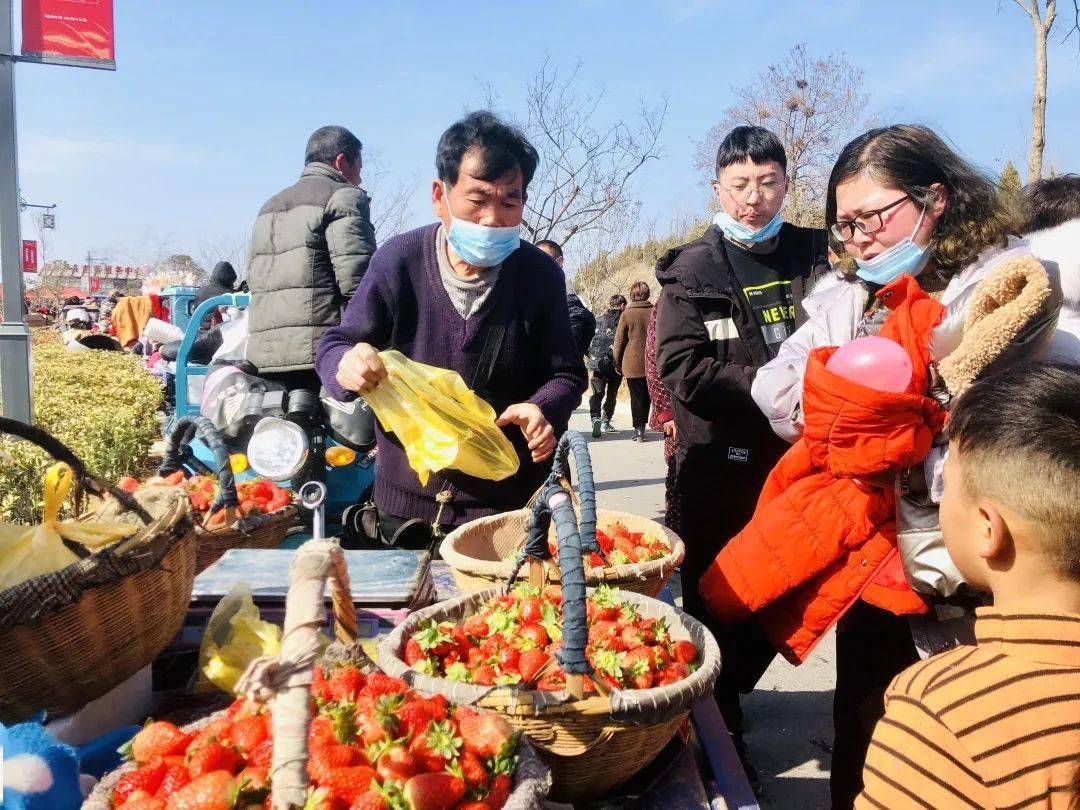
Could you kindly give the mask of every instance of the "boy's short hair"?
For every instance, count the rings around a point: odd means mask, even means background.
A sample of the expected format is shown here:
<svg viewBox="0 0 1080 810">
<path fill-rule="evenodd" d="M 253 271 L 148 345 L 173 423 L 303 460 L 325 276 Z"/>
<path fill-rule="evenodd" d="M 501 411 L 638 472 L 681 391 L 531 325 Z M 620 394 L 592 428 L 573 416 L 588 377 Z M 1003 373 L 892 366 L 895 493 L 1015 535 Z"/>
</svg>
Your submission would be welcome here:
<svg viewBox="0 0 1080 810">
<path fill-rule="evenodd" d="M 717 178 L 727 166 L 749 159 L 756 164 L 761 165 L 771 161 L 777 162 L 785 173 L 787 166 L 787 157 L 782 143 L 776 135 L 763 127 L 753 126 L 739 126 L 730 131 L 718 148 L 715 163 L 715 174 Z"/>
<path fill-rule="evenodd" d="M 953 409 L 948 426 L 950 441 L 958 454 L 962 485 L 968 498 L 987 497 L 1018 512 L 1034 526 L 1064 577 L 1080 582 L 1080 368 L 1047 363 L 1020 363 L 994 376 L 979 381 L 964 393 Z"/>
<path fill-rule="evenodd" d="M 630 302 L 637 302 L 646 301 L 649 299 L 650 289 L 647 283 L 643 281 L 637 281 L 632 284 L 630 288 Z"/>
<path fill-rule="evenodd" d="M 555 259 L 563 258 L 564 254 L 561 245 L 553 240 L 545 239 L 536 243 L 535 246 L 543 250 Z"/>
<path fill-rule="evenodd" d="M 1030 183 L 1022 189 L 1020 201 L 1022 220 L 1020 231 L 1022 235 L 1054 227 L 1074 219 L 1080 218 L 1080 174 L 1066 174 L 1055 177 L 1042 179 Z"/>
<path fill-rule="evenodd" d="M 627 299 L 622 294 L 613 294 L 609 300 L 609 308 L 614 309 L 627 306 Z"/>
</svg>

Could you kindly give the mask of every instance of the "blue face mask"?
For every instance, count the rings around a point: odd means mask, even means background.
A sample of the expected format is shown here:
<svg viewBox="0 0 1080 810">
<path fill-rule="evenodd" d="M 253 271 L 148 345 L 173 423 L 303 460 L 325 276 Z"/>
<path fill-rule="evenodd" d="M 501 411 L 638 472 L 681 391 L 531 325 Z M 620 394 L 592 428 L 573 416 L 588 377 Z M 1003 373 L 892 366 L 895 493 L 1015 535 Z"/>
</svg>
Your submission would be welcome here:
<svg viewBox="0 0 1080 810">
<path fill-rule="evenodd" d="M 747 244 L 755 244 L 766 241 L 774 237 L 779 232 L 783 222 L 782 214 L 778 211 L 768 223 L 758 230 L 754 230 L 730 216 L 721 209 L 712 220 L 721 230 L 726 237 Z"/>
<path fill-rule="evenodd" d="M 520 246 L 520 226 L 502 227 L 485 226 L 456 218 L 450 209 L 449 200 L 449 191 L 444 185 L 444 200 L 451 217 L 451 224 L 447 237 L 449 243 L 462 260 L 475 267 L 492 267 L 500 264 Z"/>
<path fill-rule="evenodd" d="M 915 225 L 911 235 L 869 260 L 855 260 L 858 267 L 856 274 L 859 278 L 875 284 L 886 285 L 905 273 L 916 276 L 922 271 L 928 259 L 927 247 L 919 247 L 914 240 L 914 236 L 917 232 L 925 214 L 924 207 Z"/>
</svg>

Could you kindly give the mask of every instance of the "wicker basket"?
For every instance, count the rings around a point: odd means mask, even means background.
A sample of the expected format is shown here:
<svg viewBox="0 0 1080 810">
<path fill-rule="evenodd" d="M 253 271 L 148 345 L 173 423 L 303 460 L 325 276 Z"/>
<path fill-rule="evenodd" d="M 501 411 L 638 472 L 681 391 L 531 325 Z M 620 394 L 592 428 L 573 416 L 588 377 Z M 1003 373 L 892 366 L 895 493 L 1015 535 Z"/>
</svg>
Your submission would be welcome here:
<svg viewBox="0 0 1080 810">
<path fill-rule="evenodd" d="M 210 528 L 200 525 L 196 525 L 196 574 L 200 573 L 219 559 L 230 549 L 277 549 L 284 540 L 297 515 L 297 509 L 291 505 L 271 514 L 237 518 L 221 528 Z M 221 490 L 219 498 L 210 510 L 211 515 L 219 508 L 234 509 L 238 502 L 235 479 L 232 473 L 228 452 L 221 434 L 209 419 L 199 416 L 181 418 L 175 422 L 167 440 L 158 474 L 165 476 L 182 469 L 189 456 L 190 441 L 198 435 L 214 453 L 217 470 L 211 471 L 218 479 Z"/>
<path fill-rule="evenodd" d="M 450 566 L 459 590 L 464 593 L 489 589 L 506 581 L 525 536 L 530 510 L 523 509 L 477 519 L 463 525 L 452 532 L 444 539 L 440 547 L 441 556 Z M 607 584 L 624 590 L 655 597 L 661 592 L 685 556 L 685 546 L 676 534 L 657 522 L 621 511 L 598 509 L 597 514 L 599 528 L 603 529 L 619 522 L 629 530 L 664 539 L 672 550 L 671 554 L 650 562 L 586 569 L 586 580 L 589 585 Z M 546 564 L 548 580 L 558 582 L 560 573 L 556 563 L 550 561 Z"/>
<path fill-rule="evenodd" d="M 312 540 L 304 544 L 293 558 L 281 654 L 280 658 L 255 660 L 237 687 L 249 697 L 273 705 L 274 752 L 271 773 L 274 810 L 283 810 L 304 805 L 308 784 L 306 741 L 311 715 L 309 688 L 318 645 L 317 637 L 325 622 L 324 593 L 328 579 L 330 584 L 337 642 L 328 648 L 326 657 L 372 665 L 356 639 L 356 614 L 349 587 L 348 571 L 340 545 L 336 541 Z M 519 747 L 520 759 L 511 796 L 504 810 L 540 810 L 551 781 L 550 773 L 531 746 L 523 740 Z M 133 769 L 134 765 L 126 765 L 102 779 L 83 805 L 83 810 L 110 810 L 112 792 L 121 776 Z M 197 730 L 222 712 L 185 727 L 187 731 Z"/>
<path fill-rule="evenodd" d="M 0 430 L 33 442 L 72 467 L 81 486 L 92 495 L 111 494 L 123 508 L 137 515 L 145 525 L 134 537 L 85 558 L 60 571 L 43 575 L 0 593 L 0 723 L 19 722 L 43 710 L 54 715 L 65 715 L 106 693 L 149 664 L 163 650 L 179 630 L 187 610 L 195 574 L 195 544 L 192 519 L 186 498 L 176 489 L 155 493 L 157 508 L 147 511 L 138 500 L 87 472 L 82 462 L 55 438 L 37 428 L 0 417 Z"/>
<path fill-rule="evenodd" d="M 623 593 L 625 600 L 635 605 L 644 617 L 666 619 L 673 639 L 691 639 L 701 649 L 702 665 L 687 678 L 674 685 L 644 690 L 613 690 L 609 695 L 592 695 L 576 701 L 566 692 L 529 691 L 520 686 L 482 687 L 424 675 L 408 667 L 402 658 L 405 642 L 423 620 L 456 621 L 471 615 L 502 589 L 489 589 L 448 600 L 414 613 L 378 646 L 378 665 L 390 675 L 401 677 L 422 692 L 437 692 L 458 703 L 468 703 L 500 713 L 527 734 L 551 769 L 554 781 L 552 795 L 556 800 L 569 801 L 598 798 L 622 783 L 653 760 L 674 735 L 697 700 L 711 693 L 720 668 L 720 653 L 715 639 L 701 623 L 663 602 L 633 593 Z"/>
<path fill-rule="evenodd" d="M 672 738 L 695 702 L 710 693 L 721 668 L 718 644 L 702 624 L 665 603 L 631 591 L 623 596 L 646 618 L 664 618 L 673 639 L 691 639 L 701 652 L 701 667 L 677 684 L 641 690 L 607 690 L 589 697 L 581 688 L 582 676 L 592 671 L 586 657 L 586 573 L 582 563 L 582 550 L 589 547 L 596 516 L 592 504 L 592 475 L 583 436 L 570 430 L 560 439 L 551 476 L 534 501 L 528 520 L 526 550 L 509 572 L 515 576 L 526 553 L 532 555 L 530 578 L 543 583 L 538 558 L 547 551 L 546 542 L 552 523 L 558 539 L 563 597 L 563 637 L 558 659 L 567 674 L 567 691 L 542 692 L 527 684 L 489 688 L 428 676 L 406 666 L 403 656 L 406 642 L 423 620 L 458 621 L 477 612 L 486 601 L 505 591 L 502 587 L 467 594 L 413 613 L 378 645 L 378 665 L 389 674 L 402 678 L 421 691 L 441 693 L 451 700 L 497 711 L 529 736 L 553 771 L 553 798 L 566 801 L 600 798 L 650 762 Z M 564 479 L 569 451 L 574 450 L 582 491 L 581 504 L 575 505 Z"/>
</svg>

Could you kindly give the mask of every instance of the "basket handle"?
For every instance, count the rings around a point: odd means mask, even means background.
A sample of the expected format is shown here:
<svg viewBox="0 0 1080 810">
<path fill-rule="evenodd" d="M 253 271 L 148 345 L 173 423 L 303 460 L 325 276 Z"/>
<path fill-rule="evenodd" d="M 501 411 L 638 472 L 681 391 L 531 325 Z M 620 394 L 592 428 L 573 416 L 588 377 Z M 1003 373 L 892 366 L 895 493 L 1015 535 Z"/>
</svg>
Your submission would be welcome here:
<svg viewBox="0 0 1080 810">
<path fill-rule="evenodd" d="M 279 656 L 258 658 L 250 664 L 236 688 L 247 697 L 262 703 L 273 701 L 272 723 L 275 741 L 271 771 L 274 810 L 285 810 L 305 805 L 309 783 L 307 768 L 307 735 L 311 717 L 309 689 L 318 652 L 318 634 L 325 622 L 324 593 L 327 579 L 330 583 L 337 641 L 348 644 L 356 640 L 356 615 L 351 593 L 347 567 L 342 549 L 336 540 L 310 540 L 298 549 L 290 564 L 290 585 L 286 601 L 284 632 Z"/>
<path fill-rule="evenodd" d="M 9 418 L 0 417 L 0 433 L 8 434 L 32 443 L 49 453 L 53 458 L 70 466 L 80 487 L 101 498 L 108 494 L 115 498 L 126 510 L 135 514 L 148 526 L 152 521 L 152 517 L 130 494 L 88 471 L 83 461 L 68 447 L 42 428 Z"/>
<path fill-rule="evenodd" d="M 592 675 L 593 669 L 585 654 L 588 638 L 585 573 L 582 556 L 584 550 L 596 549 L 595 530 L 595 501 L 591 465 L 584 437 L 578 432 L 569 430 L 559 439 L 552 471 L 531 508 L 527 529 L 528 539 L 509 576 L 507 586 L 511 587 L 524 561 L 530 560 L 530 574 L 535 579 L 536 565 L 531 561 L 550 558 L 546 540 L 550 526 L 554 522 L 558 544 L 563 598 L 563 640 L 557 658 L 567 677 L 567 689 L 574 698 L 581 699 L 584 694 L 583 675 Z M 582 537 L 570 492 L 565 483 L 565 465 L 571 448 L 578 463 L 579 477 L 582 482 L 582 524 L 586 522 L 586 502 L 585 495 L 589 495 L 588 508 L 591 513 L 591 536 Z"/>
<path fill-rule="evenodd" d="M 192 440 L 197 437 L 203 440 L 214 455 L 215 464 L 217 469 L 212 471 L 217 477 L 220 487 L 220 492 L 211 507 L 211 514 L 221 509 L 235 510 L 238 505 L 238 497 L 228 452 L 224 438 L 211 420 L 204 416 L 184 416 L 175 421 L 166 439 L 162 461 L 157 473 L 163 477 L 182 469 Z"/>
<path fill-rule="evenodd" d="M 610 741 L 618 730 L 616 727 L 604 726 L 591 741 L 585 742 L 578 741 L 572 747 L 565 744 L 559 745 L 558 756 L 574 757 L 581 756 L 593 749 Z M 529 729 L 529 740 L 536 746 L 550 753 L 557 753 L 551 750 L 558 733 L 552 728 L 547 730 L 547 734 L 539 735 L 535 729 Z"/>
</svg>

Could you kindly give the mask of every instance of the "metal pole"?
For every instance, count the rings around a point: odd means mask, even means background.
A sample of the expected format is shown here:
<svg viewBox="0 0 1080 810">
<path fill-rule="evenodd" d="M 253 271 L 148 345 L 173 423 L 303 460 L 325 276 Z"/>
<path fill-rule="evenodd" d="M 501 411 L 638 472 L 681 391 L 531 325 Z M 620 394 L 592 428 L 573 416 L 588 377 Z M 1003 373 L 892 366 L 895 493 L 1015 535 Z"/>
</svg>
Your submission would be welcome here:
<svg viewBox="0 0 1080 810">
<path fill-rule="evenodd" d="M 27 422 L 31 421 L 30 355 L 30 333 L 25 321 L 19 206 L 15 92 L 14 71 L 14 30 L 12 0 L 0 0 L 0 266 L 4 296 L 3 321 L 0 325 L 0 401 L 4 416 Z"/>
</svg>

